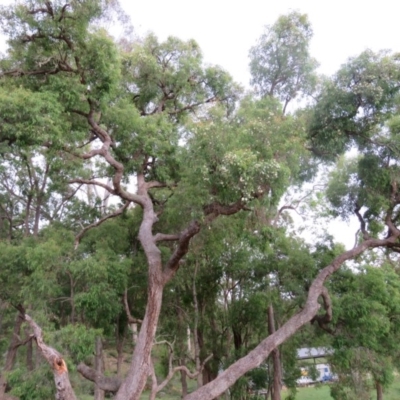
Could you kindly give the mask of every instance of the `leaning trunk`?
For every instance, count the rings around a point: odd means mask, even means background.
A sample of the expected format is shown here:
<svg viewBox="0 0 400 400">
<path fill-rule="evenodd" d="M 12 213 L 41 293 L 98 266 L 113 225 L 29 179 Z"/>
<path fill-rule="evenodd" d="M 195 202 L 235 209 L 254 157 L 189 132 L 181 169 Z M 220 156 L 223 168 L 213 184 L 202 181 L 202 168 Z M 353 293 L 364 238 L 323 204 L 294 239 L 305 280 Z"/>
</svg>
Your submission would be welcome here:
<svg viewBox="0 0 400 400">
<path fill-rule="evenodd" d="M 163 289 L 163 285 L 159 283 L 154 278 L 153 282 L 149 282 L 148 301 L 145 316 L 142 323 L 137 342 L 132 358 L 131 366 L 127 376 L 117 393 L 115 400 L 135 400 L 139 399 L 141 394 L 145 387 L 150 370 L 150 358 L 158 321 L 162 301 Z"/>
</svg>

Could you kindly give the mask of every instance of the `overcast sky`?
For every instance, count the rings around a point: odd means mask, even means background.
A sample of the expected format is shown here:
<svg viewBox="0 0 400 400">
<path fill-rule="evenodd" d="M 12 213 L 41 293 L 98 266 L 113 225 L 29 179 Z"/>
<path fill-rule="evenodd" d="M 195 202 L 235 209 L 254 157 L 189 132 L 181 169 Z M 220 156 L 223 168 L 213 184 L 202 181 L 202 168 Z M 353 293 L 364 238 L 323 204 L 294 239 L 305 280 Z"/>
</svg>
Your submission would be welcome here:
<svg viewBox="0 0 400 400">
<path fill-rule="evenodd" d="M 250 78 L 248 70 L 248 53 L 263 31 L 265 25 L 274 23 L 279 15 L 295 10 L 308 14 L 314 31 L 314 37 L 311 43 L 311 53 L 320 63 L 320 72 L 331 75 L 351 56 L 357 55 L 368 47 L 374 50 L 387 49 L 400 51 L 400 3 L 395 0 L 366 1 L 356 0 L 337 0 L 333 1 L 311 0 L 248 0 L 244 1 L 210 0 L 195 1 L 185 0 L 162 0 L 144 1 L 122 0 L 123 7 L 131 16 L 135 30 L 139 35 L 151 30 L 163 40 L 170 34 L 186 40 L 192 38 L 199 43 L 207 62 L 220 65 L 230 72 L 242 85 L 247 85 Z"/>
</svg>

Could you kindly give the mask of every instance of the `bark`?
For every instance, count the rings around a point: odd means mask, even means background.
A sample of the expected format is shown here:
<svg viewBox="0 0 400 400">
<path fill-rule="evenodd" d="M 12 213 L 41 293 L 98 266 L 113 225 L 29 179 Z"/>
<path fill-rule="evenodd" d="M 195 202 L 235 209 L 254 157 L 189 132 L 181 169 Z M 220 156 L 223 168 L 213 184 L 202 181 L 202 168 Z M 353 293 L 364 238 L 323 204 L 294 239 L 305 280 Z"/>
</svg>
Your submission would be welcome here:
<svg viewBox="0 0 400 400">
<path fill-rule="evenodd" d="M 272 393 L 271 400 L 281 400 L 281 384 L 282 380 L 281 373 L 280 356 L 278 347 L 272 351 L 273 369 L 274 374 L 273 378 Z M 269 335 L 275 334 L 275 327 L 274 312 L 273 307 L 271 304 L 268 308 L 268 331 Z"/>
<path fill-rule="evenodd" d="M 196 281 L 197 271 L 198 265 L 196 260 L 194 279 L 193 277 L 193 289 L 192 287 L 193 292 L 194 314 L 194 343 L 195 361 L 196 369 L 199 369 L 201 364 L 200 358 L 199 327 L 199 311 L 197 294 L 196 285 Z M 203 377 L 200 373 L 197 378 L 197 389 L 203 385 Z"/>
<path fill-rule="evenodd" d="M 378 400 L 383 400 L 383 387 L 381 383 L 380 382 L 376 382 L 377 399 Z"/>
<path fill-rule="evenodd" d="M 95 368 L 97 375 L 98 376 L 102 376 L 104 373 L 104 367 L 103 352 L 102 341 L 100 337 L 96 337 L 95 348 Z M 96 384 L 95 388 L 94 399 L 95 400 L 104 400 L 105 397 L 105 393 L 103 389 L 102 389 Z"/>
<path fill-rule="evenodd" d="M 321 270 L 310 286 L 307 300 L 303 309 L 298 313 L 292 317 L 273 334 L 269 336 L 265 339 L 249 353 L 234 363 L 224 371 L 215 379 L 194 392 L 186 396 L 185 400 L 210 400 L 216 398 L 236 382 L 239 378 L 252 369 L 259 366 L 271 353 L 276 347 L 283 343 L 303 326 L 314 318 L 320 307 L 318 300 L 324 289 L 324 284 L 327 278 L 337 271 L 344 262 L 357 256 L 366 250 L 379 247 L 390 247 L 395 245 L 400 234 L 397 230 L 392 229 L 393 235 L 386 239 L 372 239 L 366 240 L 359 245 L 335 258 L 331 264 Z"/>
<path fill-rule="evenodd" d="M 87 366 L 83 363 L 80 363 L 77 368 L 78 372 L 85 378 L 95 383 L 101 389 L 105 391 L 113 393 L 117 392 L 120 387 L 122 383 L 122 379 L 118 377 L 108 377 L 101 375 L 94 369 Z"/>
<path fill-rule="evenodd" d="M 150 371 L 150 357 L 161 307 L 163 288 L 161 284 L 157 282 L 157 276 L 152 275 L 150 278 L 148 293 L 148 299 L 145 316 L 142 324 L 135 349 L 133 354 L 130 368 L 127 377 L 118 391 L 115 400 L 130 400 L 139 399 L 144 388 Z"/>
<path fill-rule="evenodd" d="M 24 309 L 20 305 L 19 309 L 21 316 L 30 326 L 33 331 L 33 337 L 35 340 L 38 348 L 42 355 L 50 365 L 52 369 L 56 387 L 56 400 L 77 400 L 77 399 L 70 383 L 67 366 L 64 359 L 58 351 L 48 346 L 44 343 L 41 329 L 30 316 L 25 313 Z"/>
<path fill-rule="evenodd" d="M 26 361 L 28 371 L 32 371 L 34 370 L 33 357 L 33 349 L 32 340 L 30 340 L 27 342 L 27 346 Z M 27 332 L 27 337 L 29 336 Z"/>
<path fill-rule="evenodd" d="M 117 332 L 117 376 L 120 377 L 121 375 L 121 367 L 124 359 L 123 350 L 125 339 L 125 335 L 124 335 L 121 337 Z"/>
<path fill-rule="evenodd" d="M 187 375 L 185 371 L 184 369 L 180 370 L 180 377 L 182 390 L 182 394 L 181 395 L 183 399 L 188 393 L 187 376 Z M 186 367 L 185 360 L 184 358 L 180 360 L 180 366 Z"/>
</svg>

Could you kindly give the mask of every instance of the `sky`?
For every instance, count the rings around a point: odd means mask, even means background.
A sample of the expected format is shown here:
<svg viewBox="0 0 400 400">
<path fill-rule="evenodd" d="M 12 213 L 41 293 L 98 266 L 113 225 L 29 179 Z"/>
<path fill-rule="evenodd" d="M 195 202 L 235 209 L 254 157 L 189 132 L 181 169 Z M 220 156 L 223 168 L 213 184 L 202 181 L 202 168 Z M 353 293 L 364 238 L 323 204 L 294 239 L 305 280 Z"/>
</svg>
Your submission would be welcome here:
<svg viewBox="0 0 400 400">
<path fill-rule="evenodd" d="M 136 33 L 143 34 L 152 30 L 161 40 L 171 35 L 176 36 L 182 39 L 195 39 L 201 47 L 206 62 L 219 65 L 231 73 L 235 80 L 247 86 L 250 78 L 248 70 L 248 52 L 263 32 L 265 25 L 273 24 L 279 16 L 293 10 L 308 14 L 314 31 L 314 36 L 311 43 L 311 53 L 320 63 L 320 72 L 329 75 L 335 72 L 349 57 L 357 55 L 367 48 L 374 50 L 389 49 L 400 52 L 400 26 L 399 22 L 400 10 L 400 2 L 393 0 L 370 1 L 350 0 L 323 1 L 319 0 L 245 0 L 230 1 L 224 0 L 204 0 L 200 2 L 187 0 L 163 0 L 143 1 L 121 0 L 124 9 L 131 17 Z"/>
<path fill-rule="evenodd" d="M 248 67 L 248 54 L 251 47 L 256 44 L 266 25 L 272 25 L 279 16 L 293 10 L 308 14 L 314 33 L 309 52 L 320 62 L 319 72 L 328 75 L 333 74 L 349 57 L 356 56 L 368 48 L 376 51 L 386 49 L 396 52 L 400 51 L 400 2 L 393 0 L 368 1 L 354 0 L 323 1 L 319 0 L 238 0 L 234 1 L 220 0 L 154 0 L 150 1 L 120 0 L 122 7 L 131 18 L 136 36 L 141 36 L 152 31 L 162 40 L 171 35 L 184 39 L 195 39 L 202 49 L 205 63 L 219 65 L 229 72 L 235 80 L 244 86 L 248 86 L 250 78 Z M 355 223 L 348 225 L 338 221 L 329 228 L 348 248 L 354 245 L 354 234 L 357 228 Z M 0 5 L 11 4 L 13 0 L 0 0 Z M 0 37 L 0 50 L 4 50 L 4 38 Z"/>
</svg>

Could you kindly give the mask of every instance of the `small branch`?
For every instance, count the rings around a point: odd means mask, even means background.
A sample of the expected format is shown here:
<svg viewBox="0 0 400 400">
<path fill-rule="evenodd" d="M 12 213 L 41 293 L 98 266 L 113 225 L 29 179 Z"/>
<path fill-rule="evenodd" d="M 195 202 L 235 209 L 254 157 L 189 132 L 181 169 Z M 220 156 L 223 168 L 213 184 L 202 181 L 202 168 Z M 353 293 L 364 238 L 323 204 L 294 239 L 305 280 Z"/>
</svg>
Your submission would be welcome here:
<svg viewBox="0 0 400 400">
<path fill-rule="evenodd" d="M 171 234 L 167 234 L 157 233 L 154 237 L 155 242 L 164 241 L 175 241 L 179 240 L 180 236 L 181 235 L 175 234 L 176 235 Z"/>
<path fill-rule="evenodd" d="M 156 181 L 151 181 L 146 183 L 147 189 L 156 188 L 163 188 L 167 187 L 167 184 Z"/>
<path fill-rule="evenodd" d="M 178 244 L 175 250 L 166 264 L 163 272 L 164 278 L 165 283 L 169 281 L 174 275 L 178 269 L 180 260 L 185 256 L 188 251 L 189 245 L 191 238 L 197 234 L 200 230 L 200 225 L 197 221 L 193 221 L 187 228 L 180 233 L 179 238 Z"/>
<path fill-rule="evenodd" d="M 246 204 L 241 200 L 238 200 L 238 201 L 232 204 L 228 205 L 224 205 L 218 202 L 215 202 L 204 207 L 204 213 L 207 217 L 207 222 L 210 222 L 214 219 L 220 215 L 231 215 L 243 210 Z"/>
<path fill-rule="evenodd" d="M 67 7 L 71 5 L 69 4 L 65 4 L 62 9 L 61 12 L 61 14 L 58 20 L 58 22 L 59 22 L 63 21 L 61 20 L 65 18 L 65 12 Z"/>
<path fill-rule="evenodd" d="M 112 194 L 116 194 L 112 187 L 107 185 L 101 182 L 94 180 L 81 179 L 77 178 L 78 179 L 74 179 L 67 182 L 70 184 L 74 184 L 74 183 L 90 185 L 95 185 L 99 186 L 103 188 Z"/>
<path fill-rule="evenodd" d="M 366 229 L 366 225 L 365 221 L 359 212 L 361 208 L 359 205 L 356 205 L 356 207 L 354 210 L 354 212 L 359 220 L 360 224 L 360 229 L 362 233 L 364 241 L 370 239 L 370 236 Z"/>
<path fill-rule="evenodd" d="M 320 328 L 321 328 L 329 333 L 333 334 L 334 332 L 331 328 L 326 325 L 332 321 L 332 303 L 330 298 L 329 293 L 326 287 L 323 287 L 320 296 L 322 297 L 323 301 L 323 306 L 325 311 L 325 315 L 317 315 L 311 320 L 311 324 L 314 324 L 314 322 L 317 322 Z"/>
<path fill-rule="evenodd" d="M 128 200 L 123 206 L 114 212 L 110 214 L 107 215 L 96 222 L 93 223 L 85 227 L 75 238 L 75 248 L 76 250 L 79 245 L 80 241 L 84 234 L 89 230 L 100 225 L 104 222 L 109 219 L 114 218 L 120 215 L 126 210 L 130 203 Z"/>
<path fill-rule="evenodd" d="M 127 294 L 127 289 L 125 289 L 124 294 L 123 300 L 124 302 L 125 311 L 128 319 L 128 323 L 131 324 L 138 323 L 142 323 L 142 320 L 140 319 L 135 318 L 131 315 L 128 303 Z"/>
<path fill-rule="evenodd" d="M 169 368 L 168 374 L 164 381 L 158 385 L 153 363 L 151 361 L 150 372 L 152 379 L 152 387 L 149 399 L 154 400 L 157 393 L 164 389 L 167 384 L 171 381 L 176 372 L 184 371 L 190 379 L 194 379 L 203 371 L 205 364 L 213 357 L 213 353 L 207 357 L 196 371 L 192 372 L 185 366 L 181 366 L 173 367 L 173 357 L 174 355 L 173 350 L 173 346 L 170 342 L 166 341 L 161 341 L 153 344 L 166 344 L 169 349 L 169 358 L 168 362 Z"/>
<path fill-rule="evenodd" d="M 114 393 L 117 392 L 122 383 L 121 379 L 117 377 L 107 377 L 99 373 L 94 369 L 89 367 L 83 363 L 80 363 L 77 368 L 78 372 L 85 378 L 93 382 L 101 389 L 105 391 Z"/>
</svg>

